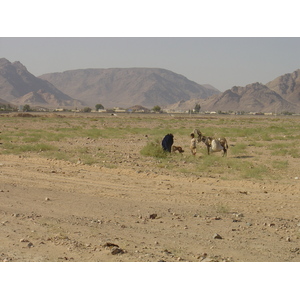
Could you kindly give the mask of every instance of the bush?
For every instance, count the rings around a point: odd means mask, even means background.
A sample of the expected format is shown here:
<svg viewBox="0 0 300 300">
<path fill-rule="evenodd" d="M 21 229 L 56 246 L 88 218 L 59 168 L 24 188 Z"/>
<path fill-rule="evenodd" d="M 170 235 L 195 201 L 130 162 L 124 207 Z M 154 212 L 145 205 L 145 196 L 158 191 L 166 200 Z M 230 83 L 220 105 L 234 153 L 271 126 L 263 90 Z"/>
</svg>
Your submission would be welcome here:
<svg viewBox="0 0 300 300">
<path fill-rule="evenodd" d="M 155 140 L 157 141 L 148 142 L 146 146 L 142 149 L 141 149 L 140 153 L 145 156 L 149 156 L 157 158 L 165 158 L 167 155 L 169 153 L 163 150 L 159 140 Z"/>
</svg>

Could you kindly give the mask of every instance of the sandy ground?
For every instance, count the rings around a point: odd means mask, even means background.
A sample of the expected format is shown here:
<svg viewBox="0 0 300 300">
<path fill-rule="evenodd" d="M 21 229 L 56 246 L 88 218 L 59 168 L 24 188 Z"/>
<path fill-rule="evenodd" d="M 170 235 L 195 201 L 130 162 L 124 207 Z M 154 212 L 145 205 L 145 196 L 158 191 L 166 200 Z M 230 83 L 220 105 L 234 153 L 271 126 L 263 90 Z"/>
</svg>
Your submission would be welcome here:
<svg viewBox="0 0 300 300">
<path fill-rule="evenodd" d="M 300 183 L 296 177 L 299 169 L 299 163 L 296 158 L 292 163 L 285 180 L 223 180 L 215 176 L 198 176 L 172 172 L 155 167 L 152 160 L 140 157 L 139 150 L 146 142 L 142 139 L 139 145 L 120 139 L 115 146 L 123 146 L 126 150 L 123 159 L 116 158 L 116 167 L 92 166 L 43 158 L 38 156 L 0 155 L 0 261 L 27 262 L 57 262 L 65 261 L 88 262 L 207 262 L 218 261 L 241 262 L 300 262 Z"/>
</svg>

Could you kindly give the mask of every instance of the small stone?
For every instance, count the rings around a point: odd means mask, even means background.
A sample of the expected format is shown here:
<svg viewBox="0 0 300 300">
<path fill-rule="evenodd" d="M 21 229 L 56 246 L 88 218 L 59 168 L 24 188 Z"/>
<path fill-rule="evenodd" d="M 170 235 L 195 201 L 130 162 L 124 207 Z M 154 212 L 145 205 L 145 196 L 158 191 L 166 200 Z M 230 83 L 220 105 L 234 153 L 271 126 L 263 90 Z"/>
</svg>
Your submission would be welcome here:
<svg viewBox="0 0 300 300">
<path fill-rule="evenodd" d="M 157 218 L 157 214 L 152 214 L 148 217 L 151 219 L 156 219 Z"/>
<path fill-rule="evenodd" d="M 26 239 L 22 238 L 21 240 L 20 238 L 20 242 L 30 242 Z"/>
<path fill-rule="evenodd" d="M 291 240 L 290 237 L 287 237 L 286 240 L 288 242 L 292 241 Z"/>
<path fill-rule="evenodd" d="M 125 251 L 122 249 L 118 247 L 113 247 L 111 251 L 111 254 L 114 255 L 119 254 L 123 254 Z"/>
<path fill-rule="evenodd" d="M 215 233 L 213 236 L 213 239 L 222 239 L 222 238 L 219 234 Z"/>
<path fill-rule="evenodd" d="M 33 245 L 30 241 L 27 246 L 29 248 L 33 247 Z"/>
<path fill-rule="evenodd" d="M 119 248 L 119 246 L 118 245 L 113 243 L 108 242 L 104 244 L 103 247 L 107 247 L 111 248 L 115 247 Z"/>
<path fill-rule="evenodd" d="M 46 196 L 45 201 L 50 201 L 50 199 L 51 198 L 47 197 Z"/>
<path fill-rule="evenodd" d="M 239 218 L 239 217 L 243 217 L 245 216 L 241 213 L 237 213 L 239 214 L 234 215 Z"/>
</svg>

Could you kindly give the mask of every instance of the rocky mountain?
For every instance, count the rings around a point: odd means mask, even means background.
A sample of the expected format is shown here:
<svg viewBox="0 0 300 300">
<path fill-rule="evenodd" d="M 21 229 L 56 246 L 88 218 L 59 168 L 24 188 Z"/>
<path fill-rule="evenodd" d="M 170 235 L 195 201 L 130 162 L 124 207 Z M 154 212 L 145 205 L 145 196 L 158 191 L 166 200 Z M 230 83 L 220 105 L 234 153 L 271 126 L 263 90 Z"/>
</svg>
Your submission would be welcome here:
<svg viewBox="0 0 300 300">
<path fill-rule="evenodd" d="M 23 105 L 27 104 L 31 106 L 39 106 L 47 108 L 49 107 L 54 108 L 69 108 L 73 107 L 74 108 L 83 107 L 84 105 L 81 101 L 72 99 L 67 100 L 65 99 L 63 100 L 56 97 L 56 95 L 47 92 L 43 90 L 39 90 L 36 92 L 31 92 L 24 95 L 23 96 L 10 101 L 13 104 L 17 106 Z"/>
<path fill-rule="evenodd" d="M 299 111 L 300 107 L 284 99 L 278 94 L 274 91 L 270 89 L 265 85 L 258 83 L 255 83 L 244 86 L 246 87 L 239 87 L 235 86 L 231 89 L 226 91 L 220 95 L 214 96 L 208 98 L 203 101 L 201 106 L 204 110 L 213 111 L 211 110 L 220 111 L 234 111 L 257 112 L 279 112 L 288 111 L 292 112 Z"/>
<path fill-rule="evenodd" d="M 10 104 L 10 102 L 3 100 L 5 99 L 0 98 L 0 105 L 6 105 Z"/>
<path fill-rule="evenodd" d="M 267 87 L 274 91 L 287 101 L 300 105 L 300 68 L 292 73 L 289 73 L 278 77 L 272 81 L 266 84 Z"/>
<path fill-rule="evenodd" d="M 217 95 L 214 95 L 202 100 L 194 99 L 187 101 L 180 101 L 172 105 L 165 107 L 170 110 L 184 110 L 193 109 L 197 103 L 201 105 L 201 111 L 234 111 L 273 113 L 287 112 L 300 113 L 300 100 L 299 91 L 300 81 L 298 81 L 298 70 L 296 72 L 279 77 L 266 85 L 258 83 L 249 84 L 244 87 L 239 87 L 235 86 L 228 90 Z"/>
<path fill-rule="evenodd" d="M 20 104 L 28 104 L 34 106 L 45 106 L 50 107 L 55 101 L 65 106 L 77 104 L 78 102 L 73 99 L 59 90 L 50 83 L 45 80 L 36 77 L 29 72 L 28 71 L 25 66 L 18 62 L 11 63 L 6 58 L 0 58 L 0 97 L 10 102 L 14 102 Z M 25 94 L 35 93 L 34 97 L 31 95 L 24 97 Z M 38 97 L 37 94 L 44 94 L 45 97 Z M 26 102 L 22 103 L 22 98 Z M 52 99 L 48 104 L 48 100 Z"/>
<path fill-rule="evenodd" d="M 52 108 L 62 107 L 67 108 L 88 106 L 93 107 L 97 104 L 102 104 L 106 108 L 120 107 L 124 108 L 135 107 L 152 108 L 156 105 L 169 109 L 178 110 L 186 110 L 193 109 L 197 103 L 201 105 L 201 111 L 234 111 L 257 112 L 289 112 L 300 113 L 300 69 L 276 78 L 265 85 L 258 83 L 254 83 L 241 87 L 235 86 L 222 93 L 210 85 L 199 85 L 183 76 L 164 69 L 154 68 L 142 68 L 86 69 L 66 71 L 61 73 L 51 73 L 36 77 L 27 71 L 25 66 L 18 62 L 11 63 L 6 58 L 0 58 L 0 103 L 8 104 L 38 106 Z"/>
<path fill-rule="evenodd" d="M 92 106 L 96 104 L 102 104 L 105 108 L 121 107 L 125 108 L 136 105 L 141 105 L 147 108 L 152 108 L 156 105 L 162 106 L 174 103 L 181 100 L 186 101 L 195 98 L 206 98 L 212 95 L 219 93 L 219 91 L 211 86 L 205 87 L 187 79 L 186 77 L 164 69 L 154 68 L 114 68 L 110 69 L 84 69 L 67 71 L 60 73 L 43 74 L 40 78 L 49 81 L 60 90 L 74 98 L 82 100 Z"/>
</svg>

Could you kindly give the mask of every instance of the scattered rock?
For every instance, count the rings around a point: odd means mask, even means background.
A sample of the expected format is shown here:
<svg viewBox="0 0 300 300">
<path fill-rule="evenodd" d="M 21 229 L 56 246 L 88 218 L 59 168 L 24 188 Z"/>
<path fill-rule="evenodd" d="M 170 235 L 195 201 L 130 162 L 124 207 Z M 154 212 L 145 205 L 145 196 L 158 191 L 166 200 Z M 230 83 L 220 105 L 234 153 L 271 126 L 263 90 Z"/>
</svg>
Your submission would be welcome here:
<svg viewBox="0 0 300 300">
<path fill-rule="evenodd" d="M 19 242 L 29 242 L 29 240 L 23 238 L 19 240 L 21 241 Z"/>
<path fill-rule="evenodd" d="M 104 244 L 103 247 L 111 249 L 111 254 L 114 255 L 121 254 L 125 253 L 125 251 L 119 247 L 119 245 L 112 243 L 108 242 Z"/>
<path fill-rule="evenodd" d="M 198 256 L 197 259 L 199 259 L 201 261 L 205 260 L 207 257 L 208 256 L 207 253 L 203 253 L 203 254 Z"/>
<path fill-rule="evenodd" d="M 113 247 L 111 250 L 111 254 L 113 254 L 111 255 L 122 254 L 126 252 L 122 249 L 118 247 Z"/>
<path fill-rule="evenodd" d="M 247 195 L 250 193 L 246 191 L 239 191 L 239 193 Z"/>
<path fill-rule="evenodd" d="M 114 247 L 118 247 L 119 249 L 119 246 L 118 245 L 113 243 L 108 242 L 104 244 L 103 247 L 107 247 L 111 248 Z"/>
<path fill-rule="evenodd" d="M 238 213 L 234 215 L 239 218 L 241 217 L 243 217 L 245 216 L 241 213 Z"/>
<path fill-rule="evenodd" d="M 286 240 L 288 242 L 292 241 L 291 240 L 290 237 L 287 237 Z"/>
<path fill-rule="evenodd" d="M 157 218 L 157 214 L 152 214 L 148 217 L 151 219 L 156 219 Z"/>
<path fill-rule="evenodd" d="M 29 248 L 33 247 L 33 243 L 29 242 L 27 246 Z"/>
<path fill-rule="evenodd" d="M 213 236 L 213 239 L 224 239 L 218 234 L 216 232 Z"/>
</svg>

